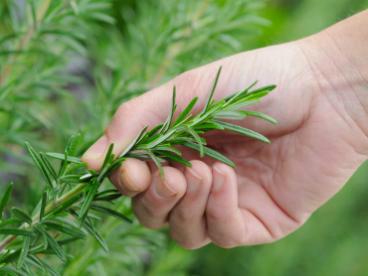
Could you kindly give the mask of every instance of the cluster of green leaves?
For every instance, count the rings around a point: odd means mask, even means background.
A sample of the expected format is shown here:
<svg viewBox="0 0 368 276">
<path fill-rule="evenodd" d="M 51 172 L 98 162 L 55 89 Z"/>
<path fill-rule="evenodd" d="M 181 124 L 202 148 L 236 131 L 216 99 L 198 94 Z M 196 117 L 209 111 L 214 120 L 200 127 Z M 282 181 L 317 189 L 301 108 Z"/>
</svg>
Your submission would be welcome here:
<svg viewBox="0 0 368 276">
<path fill-rule="evenodd" d="M 260 28 L 270 23 L 256 13 L 262 6 L 263 1 L 241 0 L 226 0 L 204 1 L 188 0 L 179 2 L 161 0 L 159 1 L 135 1 L 134 7 L 122 6 L 118 19 L 122 18 L 126 24 L 109 32 L 101 32 L 98 39 L 90 42 L 90 50 L 97 63 L 94 73 L 98 82 L 99 96 L 96 100 L 94 107 L 103 109 L 103 114 L 115 109 L 121 101 L 146 91 L 184 71 L 189 69 L 239 51 L 246 49 L 246 39 L 255 35 L 260 32 Z M 104 101 L 104 105 L 95 104 Z M 96 114 L 94 109 L 90 116 Z M 116 3 L 117 7 L 124 3 Z"/>
<path fill-rule="evenodd" d="M 126 222 L 132 222 L 130 218 L 108 206 L 113 201 L 121 196 L 115 189 L 101 189 L 102 184 L 111 171 L 117 168 L 128 157 L 154 161 L 160 170 L 163 160 L 180 163 L 186 166 L 191 166 L 190 162 L 186 160 L 176 146 L 180 145 L 198 151 L 202 157 L 208 156 L 234 167 L 234 163 L 222 154 L 206 146 L 206 140 L 201 135 L 209 131 L 228 131 L 269 143 L 268 139 L 262 135 L 249 129 L 223 121 L 224 120 L 239 120 L 249 116 L 254 116 L 275 123 L 275 120 L 265 114 L 259 112 L 243 110 L 244 107 L 259 101 L 263 97 L 273 90 L 275 86 L 267 86 L 252 90 L 253 85 L 235 94 L 217 101 L 212 100 L 220 74 L 221 68 L 217 74 L 205 106 L 197 115 L 192 112 L 198 98 L 194 98 L 175 119 L 176 103 L 176 92 L 174 87 L 171 110 L 166 121 L 149 130 L 145 128 L 119 156 L 115 157 L 113 153 L 113 144 L 109 147 L 102 165 L 99 171 L 88 170 L 85 164 L 78 158 L 71 155 L 78 139 L 78 135 L 71 139 L 63 154 L 55 153 L 37 153 L 30 144 L 26 144 L 27 149 L 35 164 L 43 176 L 46 183 L 44 191 L 41 198 L 31 214 L 17 208 L 12 208 L 10 216 L 2 218 L 0 226 L 0 235 L 6 236 L 0 244 L 0 271 L 22 274 L 31 273 L 31 267 L 35 266 L 53 275 L 58 274 L 46 263 L 38 255 L 54 254 L 64 262 L 67 257 L 62 246 L 66 244 L 82 238 L 88 233 L 93 236 L 107 252 L 108 248 L 94 226 L 99 219 L 98 214 L 105 214 L 121 219 Z M 12 186 L 9 186 L 1 201 L 1 214 L 10 196 Z M 56 171 L 49 158 L 60 160 L 60 165 Z M 7 266 L 15 262 L 16 266 Z"/>
<path fill-rule="evenodd" d="M 34 0 L 26 1 L 1 1 L 0 6 L 1 19 L 0 26 L 0 128 L 1 154 L 17 159 L 22 159 L 22 152 L 19 148 L 26 139 L 39 146 L 46 147 L 43 139 L 38 139 L 54 131 L 58 123 L 55 123 L 59 104 L 58 98 L 70 98 L 66 85 L 76 84 L 81 81 L 67 71 L 72 59 L 80 58 L 87 55 L 85 42 L 98 24 L 112 24 L 115 20 L 108 14 L 112 1 L 97 0 L 67 1 Z M 22 162 L 20 162 L 15 173 L 19 173 Z M 46 105 L 51 106 L 52 110 L 44 110 Z M 17 149 L 9 150 L 9 144 Z M 6 168 L 6 161 L 0 165 Z M 54 139 L 60 139 L 57 134 Z"/>
</svg>

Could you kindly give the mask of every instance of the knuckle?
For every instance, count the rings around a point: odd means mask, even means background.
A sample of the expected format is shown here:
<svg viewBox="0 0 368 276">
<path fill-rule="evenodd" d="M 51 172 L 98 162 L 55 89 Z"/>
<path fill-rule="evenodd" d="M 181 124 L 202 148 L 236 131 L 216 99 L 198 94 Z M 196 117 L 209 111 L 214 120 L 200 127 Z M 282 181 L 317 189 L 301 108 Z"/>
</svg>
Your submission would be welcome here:
<svg viewBox="0 0 368 276">
<path fill-rule="evenodd" d="M 137 208 L 137 205 L 133 205 L 133 211 L 135 215 L 140 223 L 142 225 L 147 228 L 152 229 L 157 229 L 161 228 L 164 224 L 165 223 L 158 219 L 157 220 L 155 216 L 151 216 L 150 213 L 151 212 L 149 209 L 145 209 L 145 207 L 144 206 Z M 143 209 L 143 210 L 141 209 L 142 207 Z"/>
<path fill-rule="evenodd" d="M 211 239 L 213 244 L 221 248 L 228 249 L 236 247 L 242 245 L 234 241 L 229 240 L 215 239 Z"/>
<path fill-rule="evenodd" d="M 190 211 L 183 208 L 176 208 L 173 212 L 172 216 L 176 221 L 183 222 L 193 221 L 195 217 L 195 213 Z"/>
<path fill-rule="evenodd" d="M 214 244 L 219 247 L 224 248 L 232 248 L 240 246 L 245 245 L 245 233 L 241 232 L 233 233 L 232 234 L 228 233 L 221 233 L 217 231 L 215 230 L 217 229 L 209 229 L 208 234 L 213 244 Z"/>
<path fill-rule="evenodd" d="M 155 230 L 158 229 L 162 228 L 164 225 L 164 223 L 159 222 L 152 220 L 139 219 L 139 221 L 144 227 Z"/>
<path fill-rule="evenodd" d="M 206 212 L 206 216 L 208 220 L 212 220 L 216 221 L 224 219 L 225 216 L 224 211 L 224 210 L 218 207 L 219 206 L 210 205 L 208 206 Z"/>
<path fill-rule="evenodd" d="M 158 216 L 159 215 L 157 211 L 158 208 L 152 208 L 151 205 L 145 203 L 144 199 L 142 198 L 137 198 L 139 199 L 133 198 L 133 211 L 138 218 L 147 217 L 151 217 L 153 218 Z"/>
<path fill-rule="evenodd" d="M 151 204 L 147 204 L 144 200 L 141 205 L 143 209 L 145 214 L 150 217 L 158 217 L 160 214 L 158 210 L 161 208 L 156 208 Z"/>
<path fill-rule="evenodd" d="M 201 244 L 197 242 L 192 240 L 189 238 L 183 238 L 182 236 L 178 235 L 176 231 L 171 231 L 171 233 L 170 235 L 173 240 L 182 247 L 186 249 L 191 250 L 199 248 Z"/>
<path fill-rule="evenodd" d="M 177 241 L 178 244 L 182 247 L 186 249 L 191 250 L 198 249 L 200 246 L 201 248 L 200 244 L 195 243 L 191 241 L 187 241 L 179 242 Z"/>
</svg>

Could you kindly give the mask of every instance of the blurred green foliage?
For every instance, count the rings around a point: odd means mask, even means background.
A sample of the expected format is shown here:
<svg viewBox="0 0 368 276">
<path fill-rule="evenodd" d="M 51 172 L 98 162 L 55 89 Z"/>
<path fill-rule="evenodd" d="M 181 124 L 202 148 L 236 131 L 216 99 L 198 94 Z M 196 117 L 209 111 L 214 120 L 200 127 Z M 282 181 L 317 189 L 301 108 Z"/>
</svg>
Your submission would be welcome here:
<svg viewBox="0 0 368 276">
<path fill-rule="evenodd" d="M 14 180 L 16 189 L 13 205 L 31 206 L 38 200 L 40 191 L 38 185 L 40 177 L 35 171 L 23 149 L 23 141 L 28 140 L 41 149 L 61 151 L 71 133 L 82 132 L 85 142 L 81 152 L 101 133 L 119 104 L 159 84 L 181 72 L 218 58 L 240 51 L 296 39 L 316 32 L 368 6 L 368 0 L 271 0 L 267 1 L 237 0 L 178 1 L 158 0 L 105 0 L 4 0 L 0 4 L 0 76 L 9 71 L 0 83 L 0 176 L 4 183 Z M 224 250 L 211 246 L 195 251 L 188 251 L 180 248 L 166 238 L 165 232 L 150 231 L 137 226 L 127 227 L 110 218 L 101 223 L 100 234 L 106 238 L 111 253 L 104 253 L 93 239 L 88 239 L 69 248 L 75 257 L 58 269 L 67 275 L 195 275 L 368 275 L 368 264 L 365 260 L 365 250 L 368 244 L 367 197 L 368 165 L 364 165 L 337 196 L 317 212 L 300 230 L 275 244 Z M 43 19 L 37 19 L 37 14 L 48 1 L 50 6 Z M 121 210 L 129 209 L 129 202 L 124 201 L 117 207 Z M 32 38 L 24 40 L 31 29 Z M 58 264 L 50 259 L 51 264 Z"/>
</svg>

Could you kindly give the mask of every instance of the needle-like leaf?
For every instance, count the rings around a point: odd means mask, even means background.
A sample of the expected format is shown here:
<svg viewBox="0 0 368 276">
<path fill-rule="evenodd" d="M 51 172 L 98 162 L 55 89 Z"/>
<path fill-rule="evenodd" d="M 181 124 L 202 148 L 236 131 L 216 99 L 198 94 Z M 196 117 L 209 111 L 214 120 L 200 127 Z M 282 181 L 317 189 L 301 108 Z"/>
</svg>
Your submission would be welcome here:
<svg viewBox="0 0 368 276">
<path fill-rule="evenodd" d="M 62 233 L 64 233 L 70 236 L 78 238 L 82 238 L 86 235 L 80 230 L 81 229 L 77 227 L 65 220 L 63 221 L 59 219 L 53 219 L 55 220 L 45 221 L 44 224 L 45 225 L 50 229 L 56 230 Z"/>
<path fill-rule="evenodd" d="M 126 147 L 120 155 L 122 157 L 126 155 L 137 143 L 141 140 L 146 132 L 148 127 L 143 128 L 142 130 L 132 142 Z"/>
<path fill-rule="evenodd" d="M 45 154 L 48 156 L 53 158 L 56 159 L 64 161 L 65 160 L 69 162 L 70 163 L 74 163 L 79 164 L 84 163 L 79 159 L 81 158 L 71 156 L 67 156 L 66 154 L 51 152 L 46 152 Z"/>
<path fill-rule="evenodd" d="M 273 124 L 277 124 L 277 120 L 270 116 L 264 113 L 255 111 L 240 111 L 238 112 L 242 112 L 244 115 L 259 118 Z"/>
<path fill-rule="evenodd" d="M 122 220 L 126 222 L 132 223 L 132 220 L 125 216 L 125 215 L 110 208 L 105 207 L 97 204 L 93 204 L 92 206 L 91 204 L 91 209 L 98 212 L 103 213 L 108 215 L 113 216 Z"/>
<path fill-rule="evenodd" d="M 183 122 L 188 116 L 193 109 L 198 100 L 198 97 L 194 97 L 190 102 L 180 114 L 177 118 L 174 125 L 176 125 L 176 126 Z"/>
<path fill-rule="evenodd" d="M 220 153 L 212 149 L 207 147 L 203 147 L 204 153 L 204 155 L 208 156 L 219 161 L 224 163 L 232 167 L 235 167 L 235 163 Z M 197 151 L 200 151 L 200 148 L 198 144 L 189 142 L 185 142 L 183 145 L 187 147 L 191 148 Z"/>
<path fill-rule="evenodd" d="M 90 183 L 86 190 L 86 196 L 85 196 L 80 209 L 80 218 L 83 222 L 88 212 L 90 206 L 92 202 L 98 191 L 98 188 L 100 184 L 97 180 L 95 180 L 91 183 Z"/>
<path fill-rule="evenodd" d="M 32 224 L 32 220 L 30 216 L 23 211 L 15 207 L 13 207 L 11 211 L 13 215 L 21 221 L 28 223 L 30 225 Z"/>
<path fill-rule="evenodd" d="M 170 112 L 167 119 L 163 125 L 160 131 L 158 132 L 162 133 L 166 133 L 166 132 L 169 128 L 171 125 L 174 114 L 176 110 L 176 88 L 174 85 L 173 89 L 172 98 L 172 102 Z"/>
<path fill-rule="evenodd" d="M 48 244 L 51 250 L 64 262 L 66 259 L 66 257 L 63 248 L 58 244 L 57 240 L 53 237 L 46 231 L 45 230 L 45 234 L 47 238 Z"/>
<path fill-rule="evenodd" d="M 0 234 L 3 235 L 7 235 L 24 236 L 31 236 L 34 234 L 31 231 L 17 228 L 0 228 Z"/>
<path fill-rule="evenodd" d="M 36 152 L 30 144 L 31 143 L 26 142 L 25 145 L 29 153 L 35 164 L 38 168 L 43 176 L 46 180 L 50 188 L 52 188 L 53 187 L 53 183 L 50 174 L 39 153 Z"/>
<path fill-rule="evenodd" d="M 229 130 L 229 131 L 237 133 L 242 135 L 245 136 L 259 140 L 266 143 L 270 143 L 270 140 L 264 136 L 252 130 L 236 125 L 224 122 L 217 122 L 220 124 L 224 127 L 225 130 Z"/>
<path fill-rule="evenodd" d="M 156 154 L 160 156 L 160 157 L 169 161 L 170 161 L 181 164 L 187 167 L 191 167 L 191 163 L 185 159 L 181 156 L 177 154 L 170 151 L 156 151 Z"/>
<path fill-rule="evenodd" d="M 10 198 L 13 187 L 13 183 L 10 183 L 6 189 L 0 201 L 0 219 L 2 219 L 4 211 L 5 208 Z"/>
<path fill-rule="evenodd" d="M 103 238 L 100 235 L 95 229 L 91 223 L 87 220 L 86 219 L 84 226 L 84 227 L 95 239 L 103 249 L 106 252 L 110 251 L 109 250 L 107 245 Z"/>
<path fill-rule="evenodd" d="M 199 147 L 199 151 L 201 159 L 204 155 L 204 143 L 197 133 L 197 132 L 193 130 L 194 129 L 188 127 L 187 129 L 186 127 L 187 132 L 191 135 Z"/>
<path fill-rule="evenodd" d="M 40 208 L 39 219 L 41 222 L 45 214 L 45 210 L 47 201 L 47 194 L 45 191 L 42 196 Z"/>
<path fill-rule="evenodd" d="M 20 254 L 18 258 L 17 267 L 20 269 L 22 267 L 27 256 L 29 251 L 31 240 L 32 239 L 28 236 L 25 236 L 23 240 L 23 242 Z"/>
<path fill-rule="evenodd" d="M 218 82 L 222 69 L 222 67 L 219 67 L 218 71 L 217 71 L 215 79 L 212 85 L 212 87 L 210 91 L 209 95 L 207 99 L 207 101 L 203 110 L 202 113 L 206 113 L 208 110 L 212 102 L 213 96 L 217 86 Z"/>
</svg>

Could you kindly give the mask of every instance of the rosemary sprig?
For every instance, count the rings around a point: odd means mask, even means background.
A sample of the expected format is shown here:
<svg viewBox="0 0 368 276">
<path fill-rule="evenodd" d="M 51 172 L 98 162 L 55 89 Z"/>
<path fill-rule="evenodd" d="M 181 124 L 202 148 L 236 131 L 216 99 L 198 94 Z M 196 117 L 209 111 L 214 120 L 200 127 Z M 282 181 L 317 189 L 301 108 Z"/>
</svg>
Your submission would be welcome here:
<svg viewBox="0 0 368 276">
<path fill-rule="evenodd" d="M 25 211 L 15 208 L 5 218 L 3 211 L 10 197 L 12 185 L 11 184 L 0 200 L 0 235 L 5 237 L 0 243 L 0 272 L 20 274 L 26 274 L 30 272 L 32 267 L 36 267 L 51 275 L 58 274 L 39 257 L 44 254 L 55 254 L 61 261 L 65 261 L 68 257 L 64 251 L 63 245 L 84 237 L 88 234 L 93 236 L 106 251 L 107 245 L 97 231 L 95 225 L 99 219 L 99 215 L 110 215 L 120 219 L 125 222 L 131 222 L 131 218 L 112 209 L 111 202 L 121 196 L 115 189 L 102 189 L 102 184 L 110 172 L 122 164 L 126 158 L 131 157 L 147 160 L 152 160 L 162 173 L 162 164 L 165 160 L 191 166 L 190 162 L 183 157 L 177 146 L 181 145 L 190 148 L 199 152 L 201 156 L 208 156 L 234 167 L 234 163 L 225 156 L 207 146 L 205 138 L 201 135 L 209 131 L 229 131 L 267 143 L 271 142 L 266 137 L 254 131 L 222 120 L 240 120 L 250 116 L 256 117 L 272 123 L 277 122 L 272 118 L 260 112 L 243 110 L 242 108 L 259 101 L 276 87 L 272 85 L 253 90 L 254 84 L 235 94 L 219 100 L 215 101 L 213 97 L 220 74 L 221 67 L 217 74 L 203 111 L 196 114 L 191 113 L 198 99 L 194 98 L 175 119 L 176 103 L 176 90 L 174 86 L 171 110 L 165 122 L 149 130 L 145 127 L 129 146 L 118 156 L 113 155 L 113 144 L 109 147 L 102 166 L 99 172 L 89 170 L 79 158 L 73 156 L 73 150 L 78 137 L 72 137 L 65 150 L 64 154 L 58 153 L 40 153 L 34 150 L 30 144 L 26 143 L 26 147 L 37 168 L 44 177 L 46 184 L 44 193 L 31 214 Z M 55 169 L 52 163 L 55 159 L 60 161 L 59 169 Z"/>
</svg>

